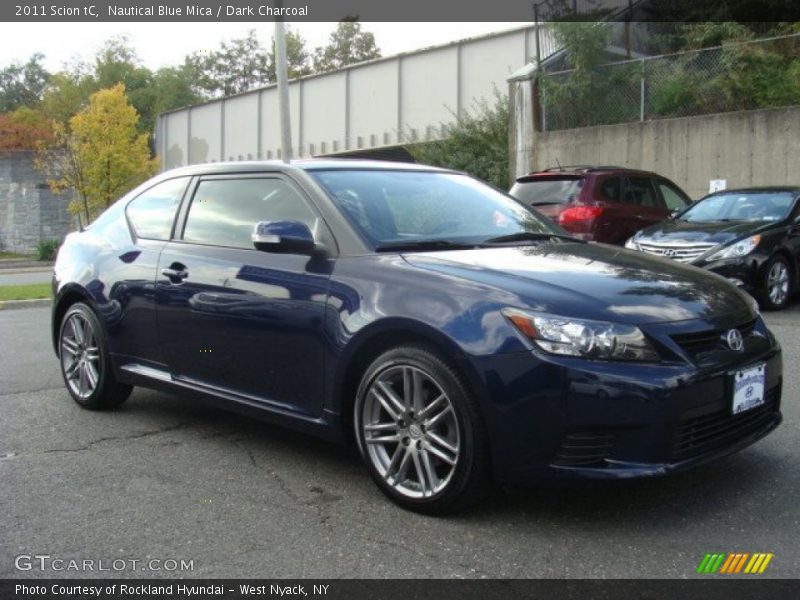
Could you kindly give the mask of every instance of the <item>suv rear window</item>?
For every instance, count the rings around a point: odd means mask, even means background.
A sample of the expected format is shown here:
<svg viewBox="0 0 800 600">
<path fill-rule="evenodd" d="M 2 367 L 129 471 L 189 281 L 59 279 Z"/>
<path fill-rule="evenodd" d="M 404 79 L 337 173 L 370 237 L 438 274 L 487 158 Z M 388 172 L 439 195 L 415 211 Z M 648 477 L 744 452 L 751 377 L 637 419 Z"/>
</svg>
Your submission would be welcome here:
<svg viewBox="0 0 800 600">
<path fill-rule="evenodd" d="M 547 178 L 519 181 L 514 184 L 510 191 L 510 195 L 528 205 L 565 204 L 575 199 L 580 191 L 583 182 L 582 178 L 570 177 L 547 177 Z"/>
</svg>

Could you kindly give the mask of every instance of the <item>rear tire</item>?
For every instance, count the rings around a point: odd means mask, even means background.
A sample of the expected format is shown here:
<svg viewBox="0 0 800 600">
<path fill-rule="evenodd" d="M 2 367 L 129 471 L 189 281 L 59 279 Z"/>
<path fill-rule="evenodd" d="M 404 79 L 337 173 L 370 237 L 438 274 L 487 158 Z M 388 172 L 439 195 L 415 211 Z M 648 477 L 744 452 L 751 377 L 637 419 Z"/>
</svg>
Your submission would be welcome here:
<svg viewBox="0 0 800 600">
<path fill-rule="evenodd" d="M 77 404 L 85 408 L 95 410 L 111 409 L 121 405 L 128 397 L 132 390 L 132 386 L 119 383 L 115 380 L 102 325 L 95 314 L 88 305 L 79 302 L 71 306 L 64 315 L 59 330 L 59 360 L 63 379 L 68 391 Z"/>
<path fill-rule="evenodd" d="M 761 309 L 768 311 L 776 311 L 785 308 L 795 287 L 792 267 L 784 257 L 776 255 L 767 262 L 763 272 L 759 298 Z"/>
<path fill-rule="evenodd" d="M 421 513 L 441 515 L 458 511 L 480 500 L 488 490 L 490 479 L 490 464 L 488 439 L 477 401 L 460 373 L 438 353 L 424 346 L 410 345 L 389 350 L 377 358 L 364 373 L 355 402 L 355 431 L 360 451 L 371 476 L 383 493 L 402 507 Z"/>
</svg>

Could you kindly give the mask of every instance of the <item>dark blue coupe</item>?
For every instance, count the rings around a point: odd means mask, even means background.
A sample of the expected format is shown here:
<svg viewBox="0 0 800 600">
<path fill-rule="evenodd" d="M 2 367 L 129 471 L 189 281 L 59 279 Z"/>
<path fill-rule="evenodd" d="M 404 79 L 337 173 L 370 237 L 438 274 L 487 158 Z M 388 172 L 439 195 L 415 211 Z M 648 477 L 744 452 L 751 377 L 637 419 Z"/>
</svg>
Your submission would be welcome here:
<svg viewBox="0 0 800 600">
<path fill-rule="evenodd" d="M 356 443 L 378 487 L 399 504 L 422 512 L 444 513 L 476 500 L 493 482 L 528 483 L 546 477 L 614 478 L 659 475 L 714 460 L 755 442 L 781 423 L 782 351 L 749 297 L 721 277 L 690 266 L 628 250 L 576 240 L 537 213 L 465 174 L 415 165 L 339 160 L 280 163 L 238 163 L 195 166 L 166 172 L 126 195 L 83 231 L 68 235 L 55 266 L 52 333 L 67 389 L 77 403 L 91 409 L 111 408 L 125 401 L 134 385 L 195 393 L 197 397 L 333 440 Z"/>
</svg>

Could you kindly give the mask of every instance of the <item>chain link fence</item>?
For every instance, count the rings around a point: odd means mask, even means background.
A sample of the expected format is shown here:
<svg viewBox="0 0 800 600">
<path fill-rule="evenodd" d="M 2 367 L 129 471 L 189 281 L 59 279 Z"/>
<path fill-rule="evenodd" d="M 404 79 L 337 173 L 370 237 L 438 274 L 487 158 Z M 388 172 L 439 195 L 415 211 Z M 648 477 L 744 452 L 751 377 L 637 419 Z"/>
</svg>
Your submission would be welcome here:
<svg viewBox="0 0 800 600">
<path fill-rule="evenodd" d="M 539 84 L 541 128 L 546 131 L 600 125 L 800 104 L 800 34 L 743 43 L 733 43 L 714 48 L 611 63 L 589 71 L 575 70 L 544 74 Z"/>
</svg>

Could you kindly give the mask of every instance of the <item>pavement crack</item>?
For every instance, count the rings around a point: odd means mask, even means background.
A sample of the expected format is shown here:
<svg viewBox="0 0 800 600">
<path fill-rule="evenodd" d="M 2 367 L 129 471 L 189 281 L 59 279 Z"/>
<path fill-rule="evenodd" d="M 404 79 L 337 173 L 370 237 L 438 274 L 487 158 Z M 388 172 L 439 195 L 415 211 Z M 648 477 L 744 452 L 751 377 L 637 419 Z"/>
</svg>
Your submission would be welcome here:
<svg viewBox="0 0 800 600">
<path fill-rule="evenodd" d="M 184 429 L 196 423 L 196 421 L 186 421 L 174 425 L 168 426 L 153 430 L 127 435 L 107 436 L 92 440 L 85 445 L 72 448 L 58 448 L 43 450 L 42 454 L 59 453 L 70 453 L 87 451 L 99 444 L 110 441 L 121 441 L 136 440 Z"/>
</svg>

